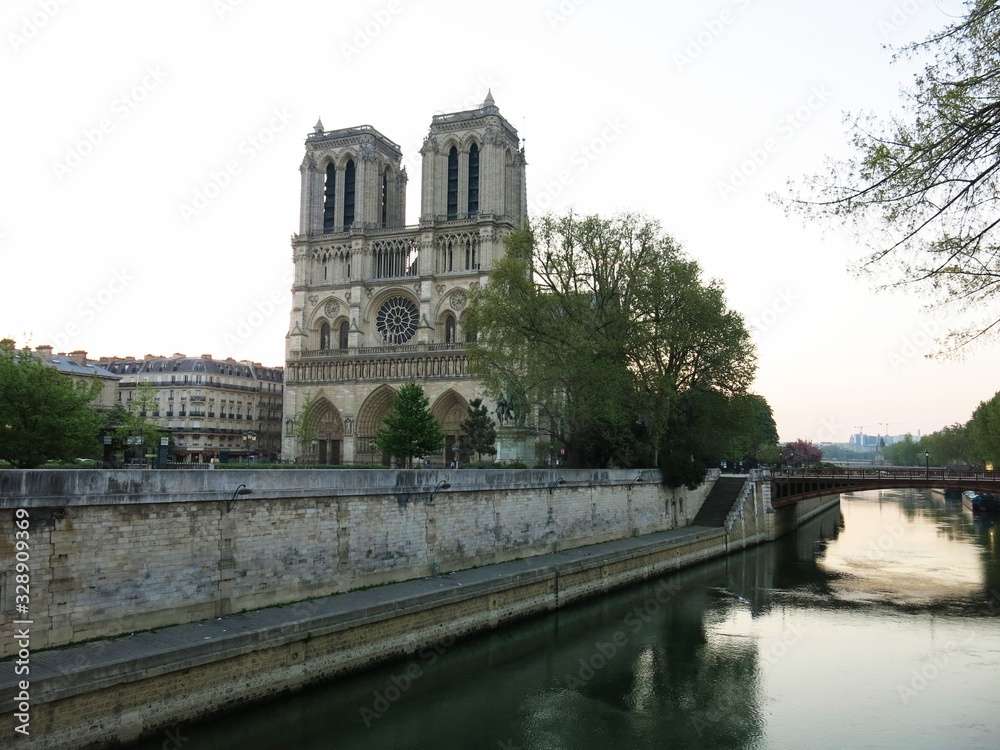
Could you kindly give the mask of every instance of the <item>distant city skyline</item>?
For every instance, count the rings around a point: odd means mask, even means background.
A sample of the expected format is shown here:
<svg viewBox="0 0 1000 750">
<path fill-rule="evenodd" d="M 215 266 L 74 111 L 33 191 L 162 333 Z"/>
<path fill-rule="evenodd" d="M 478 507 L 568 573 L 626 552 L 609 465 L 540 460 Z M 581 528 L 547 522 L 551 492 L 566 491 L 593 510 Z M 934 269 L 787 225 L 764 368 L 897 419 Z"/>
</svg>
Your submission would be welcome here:
<svg viewBox="0 0 1000 750">
<path fill-rule="evenodd" d="M 611 213 L 633 209 L 657 218 L 711 277 L 724 282 L 730 306 L 744 315 L 758 345 L 759 369 L 754 389 L 771 403 L 782 440 L 845 441 L 872 413 L 899 433 L 925 434 L 962 421 L 998 390 L 991 372 L 1000 351 L 994 343 L 969 351 L 964 362 L 926 358 L 956 315 L 927 309 L 912 294 L 874 294 L 874 280 L 856 277 L 849 269 L 867 250 L 841 228 L 791 219 L 769 196 L 787 193 L 786 182 L 824 170 L 824 159 L 847 154 L 843 115 L 868 111 L 887 117 L 900 111 L 898 90 L 919 67 L 919 61 L 890 64 L 889 46 L 917 40 L 959 16 L 964 6 L 953 0 L 903 5 L 891 0 L 824 5 L 734 0 L 710 7 L 697 3 L 512 2 L 501 8 L 457 3 L 359 2 L 347 8 L 311 0 L 280 7 L 234 0 L 175 5 L 157 11 L 121 0 L 95 6 L 14 0 L 0 10 L 7 75 L 0 84 L 6 102 L 32 102 L 8 122 L 0 153 L 7 178 L 0 187 L 0 258 L 6 283 L 0 306 L 0 337 L 99 357 L 183 353 L 282 365 L 291 311 L 291 234 L 297 229 L 302 143 L 320 116 L 327 129 L 369 124 L 400 145 L 409 177 L 407 224 L 419 216 L 420 148 L 433 114 L 476 107 L 489 91 L 525 141 L 529 212 Z"/>
</svg>

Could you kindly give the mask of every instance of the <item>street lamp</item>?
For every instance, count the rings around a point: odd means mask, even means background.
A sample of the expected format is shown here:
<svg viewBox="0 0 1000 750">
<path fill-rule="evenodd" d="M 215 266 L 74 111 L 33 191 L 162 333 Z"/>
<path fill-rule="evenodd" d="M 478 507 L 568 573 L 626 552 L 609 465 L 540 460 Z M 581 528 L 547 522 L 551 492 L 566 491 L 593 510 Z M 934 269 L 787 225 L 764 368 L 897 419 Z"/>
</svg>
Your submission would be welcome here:
<svg viewBox="0 0 1000 750">
<path fill-rule="evenodd" d="M 249 467 L 250 461 L 250 445 L 256 441 L 257 437 L 256 431 L 248 430 L 243 433 L 244 448 L 245 452 L 246 465 Z"/>
<path fill-rule="evenodd" d="M 929 451 L 925 450 L 925 478 L 929 480 Z"/>
</svg>

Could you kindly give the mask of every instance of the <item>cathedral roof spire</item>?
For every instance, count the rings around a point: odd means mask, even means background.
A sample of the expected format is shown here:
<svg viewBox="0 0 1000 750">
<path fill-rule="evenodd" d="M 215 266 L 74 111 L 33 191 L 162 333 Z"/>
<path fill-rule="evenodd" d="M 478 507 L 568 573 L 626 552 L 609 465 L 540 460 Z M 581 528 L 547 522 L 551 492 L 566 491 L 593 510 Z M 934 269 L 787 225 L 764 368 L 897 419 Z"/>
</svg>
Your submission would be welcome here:
<svg viewBox="0 0 1000 750">
<path fill-rule="evenodd" d="M 483 108 L 492 107 L 496 106 L 495 101 L 493 97 L 490 89 L 489 88 L 485 99 L 483 103 Z"/>
<path fill-rule="evenodd" d="M 324 134 L 324 126 L 320 117 L 314 127 L 314 133 L 319 134 Z"/>
</svg>

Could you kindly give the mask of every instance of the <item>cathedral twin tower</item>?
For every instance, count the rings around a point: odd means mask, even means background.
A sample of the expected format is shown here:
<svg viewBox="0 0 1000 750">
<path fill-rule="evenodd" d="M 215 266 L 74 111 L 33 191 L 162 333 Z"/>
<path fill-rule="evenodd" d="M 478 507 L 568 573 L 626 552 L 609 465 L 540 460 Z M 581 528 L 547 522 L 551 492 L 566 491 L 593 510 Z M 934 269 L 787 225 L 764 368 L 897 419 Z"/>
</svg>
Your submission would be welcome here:
<svg viewBox="0 0 1000 750">
<path fill-rule="evenodd" d="M 479 109 L 435 116 L 422 146 L 421 212 L 418 226 L 405 226 L 406 175 L 399 146 L 368 125 L 325 131 L 320 121 L 306 140 L 301 182 L 300 227 L 292 242 L 295 269 L 291 321 L 286 345 L 284 459 L 327 464 L 381 462 L 386 458 L 375 453 L 374 438 L 399 386 L 412 380 L 421 384 L 446 437 L 446 448 L 432 460 L 450 464 L 470 400 L 487 396 L 467 370 L 466 343 L 475 337 L 463 319 L 469 291 L 484 283 L 493 264 L 504 252 L 503 237 L 526 223 L 525 157 L 516 132 L 488 95 Z"/>
</svg>

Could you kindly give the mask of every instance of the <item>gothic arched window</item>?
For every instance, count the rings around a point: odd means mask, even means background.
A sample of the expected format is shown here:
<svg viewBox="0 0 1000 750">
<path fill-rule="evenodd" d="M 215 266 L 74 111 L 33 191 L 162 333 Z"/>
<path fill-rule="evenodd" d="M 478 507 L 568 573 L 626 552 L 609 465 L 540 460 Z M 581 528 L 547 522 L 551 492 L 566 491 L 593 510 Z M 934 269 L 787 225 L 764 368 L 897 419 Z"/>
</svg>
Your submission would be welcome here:
<svg viewBox="0 0 1000 750">
<path fill-rule="evenodd" d="M 447 219 L 456 219 L 458 214 L 458 153 L 457 148 L 453 146 L 450 150 L 448 156 L 447 197 Z"/>
<path fill-rule="evenodd" d="M 381 225 L 383 228 L 388 226 L 387 220 L 388 216 L 388 179 L 389 171 L 388 168 L 384 171 L 382 178 L 381 193 Z"/>
<path fill-rule="evenodd" d="M 347 321 L 342 321 L 339 327 L 339 349 L 348 349 L 348 339 L 349 327 Z"/>
<path fill-rule="evenodd" d="M 450 344 L 455 343 L 456 339 L 456 321 L 454 316 L 448 313 L 445 317 L 445 343 Z"/>
<path fill-rule="evenodd" d="M 344 208 L 344 231 L 348 230 L 353 226 L 355 218 L 355 183 L 356 169 L 354 160 L 349 160 L 346 166 L 345 173 Z"/>
<path fill-rule="evenodd" d="M 332 163 L 329 163 L 326 170 L 323 212 L 323 233 L 327 234 L 335 231 L 335 193 L 336 171 Z"/>
<path fill-rule="evenodd" d="M 468 163 L 468 212 L 470 216 L 474 216 L 478 213 L 479 205 L 479 145 L 473 144 L 470 149 Z"/>
<path fill-rule="evenodd" d="M 328 323 L 324 322 L 321 326 L 320 331 L 320 350 L 326 350 L 330 349 L 331 341 L 331 330 Z"/>
</svg>

